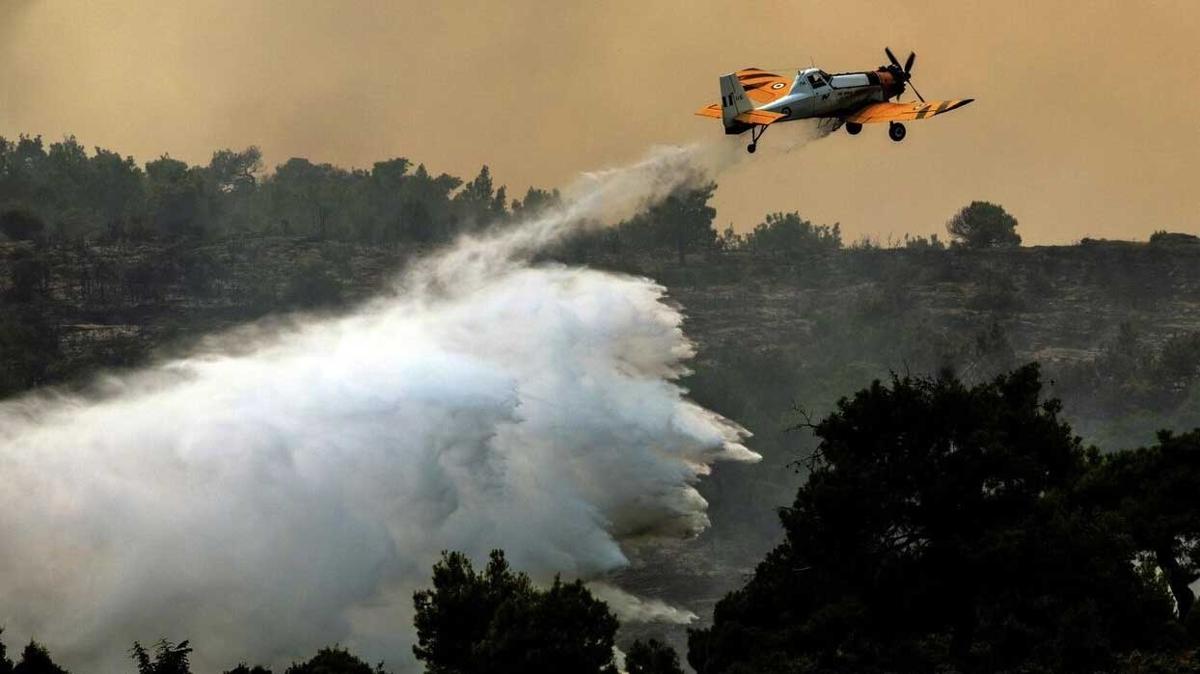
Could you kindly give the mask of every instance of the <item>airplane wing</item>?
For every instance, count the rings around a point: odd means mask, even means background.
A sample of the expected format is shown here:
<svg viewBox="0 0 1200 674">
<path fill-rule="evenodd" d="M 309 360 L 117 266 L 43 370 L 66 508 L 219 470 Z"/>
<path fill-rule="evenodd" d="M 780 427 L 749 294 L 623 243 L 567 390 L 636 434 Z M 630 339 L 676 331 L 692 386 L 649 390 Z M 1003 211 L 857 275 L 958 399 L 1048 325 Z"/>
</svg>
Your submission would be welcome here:
<svg viewBox="0 0 1200 674">
<path fill-rule="evenodd" d="M 893 102 L 879 102 L 870 104 L 845 118 L 845 122 L 864 124 L 897 121 L 919 120 L 945 113 L 959 108 L 971 103 L 974 99 L 903 103 Z"/>
<path fill-rule="evenodd" d="M 792 81 L 782 76 L 756 68 L 746 68 L 735 72 L 736 77 L 745 90 L 747 97 L 759 106 L 769 103 L 789 93 L 791 89 Z"/>
<path fill-rule="evenodd" d="M 769 125 L 787 116 L 786 115 L 767 111 L 757 110 L 753 110 L 739 114 L 734 119 L 737 121 L 754 125 Z M 721 105 L 717 104 L 712 104 L 695 112 L 696 115 L 721 119 L 722 115 Z"/>
</svg>

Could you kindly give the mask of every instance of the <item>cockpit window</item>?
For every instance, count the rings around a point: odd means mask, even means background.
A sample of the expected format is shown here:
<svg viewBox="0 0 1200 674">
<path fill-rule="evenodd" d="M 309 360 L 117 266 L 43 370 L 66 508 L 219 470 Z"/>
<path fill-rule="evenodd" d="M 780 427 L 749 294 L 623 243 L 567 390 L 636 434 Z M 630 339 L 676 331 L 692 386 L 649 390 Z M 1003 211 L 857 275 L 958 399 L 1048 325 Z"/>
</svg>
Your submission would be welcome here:
<svg viewBox="0 0 1200 674">
<path fill-rule="evenodd" d="M 826 86 L 826 81 L 822 73 L 818 72 L 809 75 L 808 80 L 810 84 L 813 88 L 818 88 L 822 86 Z"/>
</svg>

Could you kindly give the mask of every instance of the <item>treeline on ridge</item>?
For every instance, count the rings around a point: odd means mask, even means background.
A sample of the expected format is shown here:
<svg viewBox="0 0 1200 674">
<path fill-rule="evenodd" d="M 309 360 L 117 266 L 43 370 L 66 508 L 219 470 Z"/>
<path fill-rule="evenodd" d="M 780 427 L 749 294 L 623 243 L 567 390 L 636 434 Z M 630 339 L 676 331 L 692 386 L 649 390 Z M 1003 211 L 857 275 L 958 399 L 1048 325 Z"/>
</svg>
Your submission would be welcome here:
<svg viewBox="0 0 1200 674">
<path fill-rule="evenodd" d="M 40 136 L 21 135 L 14 141 L 0 136 L 0 229 L 9 239 L 98 242 L 220 238 L 243 235 L 301 236 L 373 244 L 424 244 L 449 241 L 457 235 L 520 219 L 560 200 L 558 192 L 530 187 L 522 198 L 511 200 L 504 185 L 497 187 L 486 164 L 470 181 L 444 173 L 436 175 L 403 157 L 376 162 L 370 169 L 348 169 L 294 157 L 266 172 L 259 148 L 215 151 L 207 165 L 192 165 L 166 155 L 140 165 L 132 158 L 97 146 L 91 154 L 73 135 L 47 145 Z M 741 236 L 730 230 L 718 233 L 711 225 L 715 212 L 708 204 L 716 185 L 703 184 L 686 188 L 620 227 L 615 236 L 622 244 L 635 248 L 661 247 L 682 253 L 716 247 L 781 252 L 798 248 L 839 248 L 842 244 L 839 226 L 812 225 L 795 214 L 771 214 L 751 232 Z M 955 241 L 972 246 L 1019 245 L 1015 219 L 994 204 L 975 202 L 953 217 L 946 227 Z M 903 246 L 943 248 L 937 237 L 905 237 Z"/>
</svg>

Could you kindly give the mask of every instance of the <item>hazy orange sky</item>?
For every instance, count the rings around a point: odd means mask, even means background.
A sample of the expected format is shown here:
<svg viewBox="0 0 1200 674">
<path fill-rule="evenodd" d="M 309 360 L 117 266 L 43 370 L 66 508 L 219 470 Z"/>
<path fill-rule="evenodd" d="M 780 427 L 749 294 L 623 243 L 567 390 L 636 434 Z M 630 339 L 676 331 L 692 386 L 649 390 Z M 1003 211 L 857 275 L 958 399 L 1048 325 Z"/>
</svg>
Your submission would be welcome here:
<svg viewBox="0 0 1200 674">
<path fill-rule="evenodd" d="M 1017 217 L 1028 243 L 1070 242 L 1083 237 L 1144 238 L 1157 229 L 1200 231 L 1200 191 L 1195 163 L 1200 154 L 1200 3 L 1194 0 L 1068 2 L 1059 0 L 861 2 L 547 2 L 250 2 L 243 0 L 176 2 L 0 0 L 0 134 L 34 133 L 55 139 L 72 132 L 86 145 L 106 146 L 145 161 L 162 153 L 205 164 L 213 149 L 258 144 L 272 167 L 292 156 L 363 167 L 385 157 L 404 156 L 469 179 L 485 161 L 515 195 L 529 186 L 563 186 L 576 172 L 631 160 L 653 144 L 720 138 L 719 122 L 691 116 L 695 108 L 717 99 L 717 75 L 744 66 L 779 68 L 816 64 L 830 71 L 873 68 L 883 62 L 882 46 L 918 53 L 914 80 L 927 98 L 978 98 L 975 104 L 933 120 L 911 123 L 907 141 L 894 145 L 879 125 L 854 138 L 840 133 L 786 152 L 805 131 L 784 124 L 763 138 L 763 150 L 718 177 L 719 226 L 751 227 L 769 210 L 796 210 L 816 222 L 841 222 L 848 238 L 941 232 L 950 213 L 975 198 L 999 202 Z"/>
</svg>

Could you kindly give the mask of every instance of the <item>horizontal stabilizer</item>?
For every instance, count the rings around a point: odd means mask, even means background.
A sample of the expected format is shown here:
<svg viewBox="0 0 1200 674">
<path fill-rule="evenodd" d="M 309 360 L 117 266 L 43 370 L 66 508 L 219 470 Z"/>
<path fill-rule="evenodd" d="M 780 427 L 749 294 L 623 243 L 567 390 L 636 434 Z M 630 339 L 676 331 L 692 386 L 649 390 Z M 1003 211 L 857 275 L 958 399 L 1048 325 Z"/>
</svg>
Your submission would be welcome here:
<svg viewBox="0 0 1200 674">
<path fill-rule="evenodd" d="M 750 111 L 741 113 L 735 116 L 734 120 L 743 124 L 758 125 L 768 125 L 785 117 L 787 115 L 767 111 L 757 110 Z M 696 111 L 695 115 L 721 119 L 722 113 L 721 106 L 717 104 L 713 104 Z"/>
<path fill-rule="evenodd" d="M 786 117 L 788 115 L 778 113 L 760 110 L 753 110 L 735 116 L 736 121 L 748 124 L 759 125 L 768 125 Z"/>
</svg>

